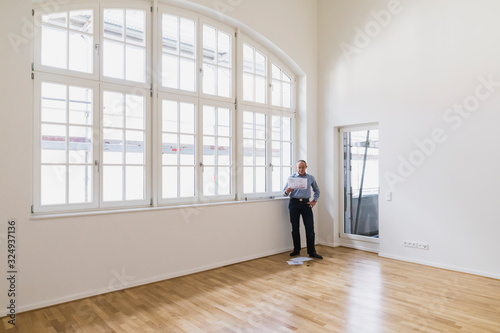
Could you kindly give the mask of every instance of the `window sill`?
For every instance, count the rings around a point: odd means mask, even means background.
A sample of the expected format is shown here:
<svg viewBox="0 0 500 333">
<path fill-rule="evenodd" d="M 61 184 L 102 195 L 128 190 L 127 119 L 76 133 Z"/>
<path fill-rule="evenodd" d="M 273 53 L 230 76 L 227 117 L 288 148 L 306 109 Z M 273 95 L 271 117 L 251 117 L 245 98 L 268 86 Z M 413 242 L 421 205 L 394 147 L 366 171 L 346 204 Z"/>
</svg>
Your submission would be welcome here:
<svg viewBox="0 0 500 333">
<path fill-rule="evenodd" d="M 261 202 L 266 202 L 270 201 L 288 199 L 288 197 L 276 197 L 271 199 L 267 198 L 229 201 L 192 204 L 182 204 L 166 206 L 127 208 L 92 210 L 72 212 L 35 213 L 31 215 L 30 220 L 41 220 L 63 218 L 81 217 L 90 216 L 114 214 L 157 211 L 162 210 L 170 210 L 203 207 L 224 205 L 241 204 Z"/>
</svg>

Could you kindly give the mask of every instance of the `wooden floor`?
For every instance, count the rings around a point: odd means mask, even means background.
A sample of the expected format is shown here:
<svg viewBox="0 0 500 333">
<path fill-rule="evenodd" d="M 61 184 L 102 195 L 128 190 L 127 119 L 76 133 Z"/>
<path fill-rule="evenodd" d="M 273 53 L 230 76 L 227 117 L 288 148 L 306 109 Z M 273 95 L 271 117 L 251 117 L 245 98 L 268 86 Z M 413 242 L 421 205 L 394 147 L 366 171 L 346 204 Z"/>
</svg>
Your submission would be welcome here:
<svg viewBox="0 0 500 333">
<path fill-rule="evenodd" d="M 318 252 L 324 256 L 324 260 L 313 260 L 301 266 L 289 266 L 286 261 L 289 257 L 288 253 L 281 254 L 169 280 L 19 314 L 16 318 L 17 324 L 14 330 L 3 317 L 0 331 L 13 332 L 249 332 L 472 332 L 500 332 L 500 281 L 482 277 L 381 258 L 375 254 L 344 248 L 318 247 Z"/>
</svg>

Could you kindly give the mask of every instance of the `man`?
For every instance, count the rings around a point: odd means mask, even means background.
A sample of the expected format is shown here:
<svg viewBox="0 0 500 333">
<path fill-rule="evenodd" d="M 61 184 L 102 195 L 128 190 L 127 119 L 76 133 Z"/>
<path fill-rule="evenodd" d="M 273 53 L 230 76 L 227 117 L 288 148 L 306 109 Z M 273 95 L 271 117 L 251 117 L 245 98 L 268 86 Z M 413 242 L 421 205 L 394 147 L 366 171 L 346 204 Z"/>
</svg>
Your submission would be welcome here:
<svg viewBox="0 0 500 333">
<path fill-rule="evenodd" d="M 289 207 L 290 219 L 292 226 L 292 236 L 294 249 L 290 256 L 300 255 L 301 245 L 299 229 L 300 215 L 302 215 L 303 222 L 305 227 L 308 253 L 311 258 L 323 259 L 323 257 L 316 253 L 315 246 L 315 240 L 314 225 L 312 207 L 314 207 L 320 195 L 320 191 L 315 179 L 312 175 L 306 173 L 307 165 L 305 160 L 299 160 L 297 164 L 297 172 L 290 176 L 284 188 L 284 195 L 290 197 Z M 310 202 L 311 192 L 311 186 L 314 192 L 313 199 Z M 289 186 L 293 181 L 293 185 Z"/>
</svg>

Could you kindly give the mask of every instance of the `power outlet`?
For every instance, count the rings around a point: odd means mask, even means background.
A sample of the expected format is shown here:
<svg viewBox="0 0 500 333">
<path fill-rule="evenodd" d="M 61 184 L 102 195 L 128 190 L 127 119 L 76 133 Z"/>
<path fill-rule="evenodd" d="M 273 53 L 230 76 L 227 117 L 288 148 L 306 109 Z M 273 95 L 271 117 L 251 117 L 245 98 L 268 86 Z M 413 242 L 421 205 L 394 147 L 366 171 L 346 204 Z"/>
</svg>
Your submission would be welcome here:
<svg viewBox="0 0 500 333">
<path fill-rule="evenodd" d="M 411 241 L 407 241 L 406 239 L 403 243 L 404 246 L 407 247 L 411 247 L 416 248 L 417 246 L 417 242 Z"/>
<path fill-rule="evenodd" d="M 426 243 L 419 242 L 418 244 L 418 248 L 423 250 L 427 250 L 429 249 L 429 245 L 430 244 Z"/>
</svg>

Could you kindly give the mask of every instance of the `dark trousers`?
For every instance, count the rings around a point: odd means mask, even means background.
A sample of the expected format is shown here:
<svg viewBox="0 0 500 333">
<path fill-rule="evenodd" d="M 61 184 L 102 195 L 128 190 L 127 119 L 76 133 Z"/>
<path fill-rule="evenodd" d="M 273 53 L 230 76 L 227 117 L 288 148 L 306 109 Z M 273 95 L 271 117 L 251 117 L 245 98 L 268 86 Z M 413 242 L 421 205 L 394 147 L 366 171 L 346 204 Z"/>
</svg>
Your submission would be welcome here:
<svg viewBox="0 0 500 333">
<path fill-rule="evenodd" d="M 316 253 L 315 248 L 315 241 L 314 224 L 312 208 L 307 204 L 308 200 L 298 201 L 300 200 L 291 198 L 289 204 L 290 221 L 292 226 L 292 236 L 294 248 L 294 252 L 300 252 L 301 248 L 300 234 L 299 230 L 300 222 L 300 217 L 302 214 L 302 217 L 306 233 L 307 247 L 307 251 L 310 256 Z"/>
</svg>

